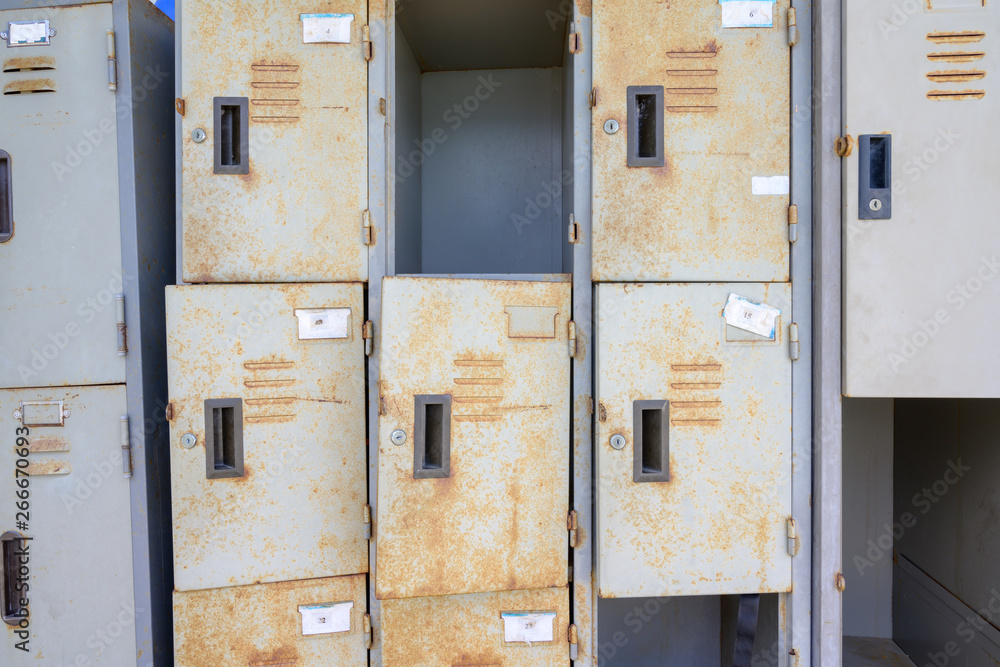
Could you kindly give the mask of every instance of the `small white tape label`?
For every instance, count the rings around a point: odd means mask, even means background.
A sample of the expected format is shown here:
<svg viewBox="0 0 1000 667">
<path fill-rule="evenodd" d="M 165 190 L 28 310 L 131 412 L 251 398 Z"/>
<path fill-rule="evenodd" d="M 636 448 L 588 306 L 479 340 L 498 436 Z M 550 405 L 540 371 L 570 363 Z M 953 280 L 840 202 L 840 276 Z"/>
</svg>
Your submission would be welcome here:
<svg viewBox="0 0 1000 667">
<path fill-rule="evenodd" d="M 766 177 L 760 176 L 752 177 L 752 195 L 788 195 L 790 191 L 790 180 L 788 176 L 772 176 Z"/>
<path fill-rule="evenodd" d="M 504 624 L 504 634 L 505 642 L 512 643 L 533 643 L 552 642 L 554 638 L 554 625 L 556 617 L 556 612 L 523 613 L 519 612 L 505 612 L 501 614 Z"/>
<path fill-rule="evenodd" d="M 8 24 L 8 46 L 25 46 L 49 43 L 49 23 L 46 19 L 41 21 L 25 22 L 12 22 Z"/>
<path fill-rule="evenodd" d="M 301 14 L 300 18 L 303 24 L 303 43 L 338 43 L 349 44 L 351 40 L 351 26 L 354 19 L 354 14 Z"/>
<path fill-rule="evenodd" d="M 775 326 L 777 318 L 782 314 L 780 310 L 765 304 L 756 303 L 736 294 L 730 294 L 723 313 L 728 325 L 774 340 L 776 332 Z"/>
<path fill-rule="evenodd" d="M 724 28 L 740 28 L 773 27 L 773 16 L 774 0 L 720 0 L 722 24 Z"/>
<path fill-rule="evenodd" d="M 349 329 L 351 308 L 330 308 L 328 309 L 296 309 L 294 313 L 298 321 L 298 340 L 343 339 L 349 338 Z"/>
<path fill-rule="evenodd" d="M 351 612 L 354 602 L 343 602 L 318 605 L 300 605 L 298 610 L 302 616 L 302 632 L 304 636 L 336 633 L 341 632 L 349 632 L 351 628 Z"/>
</svg>

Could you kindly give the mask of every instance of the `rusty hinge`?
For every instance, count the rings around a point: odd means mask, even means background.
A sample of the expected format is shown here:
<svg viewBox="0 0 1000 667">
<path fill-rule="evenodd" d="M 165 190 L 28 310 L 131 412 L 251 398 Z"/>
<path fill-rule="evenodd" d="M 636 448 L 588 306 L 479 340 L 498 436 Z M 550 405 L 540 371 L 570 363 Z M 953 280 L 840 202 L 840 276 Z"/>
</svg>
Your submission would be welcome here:
<svg viewBox="0 0 1000 667">
<path fill-rule="evenodd" d="M 372 534 L 371 505 L 366 504 L 363 511 L 364 529 L 365 541 L 371 540 Z"/>
<path fill-rule="evenodd" d="M 605 406 L 598 402 L 599 420 L 601 423 L 606 422 L 607 418 L 607 412 Z"/>
<path fill-rule="evenodd" d="M 575 358 L 577 350 L 577 331 L 575 322 L 571 319 L 568 323 L 568 350 L 570 358 Z"/>
<path fill-rule="evenodd" d="M 788 9 L 788 42 L 789 46 L 793 46 L 798 43 L 800 37 L 797 25 L 796 9 L 793 7 Z"/>
<path fill-rule="evenodd" d="M 578 631 L 575 624 L 571 624 L 568 629 L 568 640 L 570 647 L 570 657 L 571 661 L 576 661 L 578 656 Z"/>
<path fill-rule="evenodd" d="M 179 115 L 183 116 L 185 115 L 186 105 L 184 98 L 175 98 L 175 109 Z"/>
<path fill-rule="evenodd" d="M 840 592 L 844 592 L 846 589 L 846 578 L 841 572 L 837 572 L 835 576 L 835 585 L 836 589 Z"/>
<path fill-rule="evenodd" d="M 787 546 L 788 554 L 793 557 L 797 556 L 800 544 L 797 529 L 797 524 L 794 518 L 790 517 L 787 520 L 786 532 L 787 538 Z"/>
<path fill-rule="evenodd" d="M 165 418 L 167 422 L 172 422 L 174 417 L 174 407 L 172 402 L 169 402 L 165 409 Z"/>
<path fill-rule="evenodd" d="M 362 337 L 365 342 L 365 356 L 371 356 L 373 350 L 374 326 L 372 321 L 370 320 L 364 322 L 362 330 Z"/>
<path fill-rule="evenodd" d="M 387 106 L 385 98 L 379 98 L 379 113 L 383 116 L 385 116 L 387 112 Z"/>
<path fill-rule="evenodd" d="M 789 243 L 794 244 L 797 240 L 798 210 L 796 205 L 793 204 L 789 206 L 788 215 L 788 222 L 789 228 L 788 233 Z"/>
<path fill-rule="evenodd" d="M 363 53 L 366 61 L 370 61 L 373 59 L 374 55 L 373 45 L 370 36 L 370 27 L 366 25 L 362 27 L 363 33 Z"/>
<path fill-rule="evenodd" d="M 596 108 L 598 101 L 598 88 L 594 87 L 591 92 L 589 101 L 591 109 Z"/>
<path fill-rule="evenodd" d="M 588 405 L 588 415 L 593 415 L 594 413 L 594 402 L 593 397 L 589 396 L 587 397 Z"/>
<path fill-rule="evenodd" d="M 371 649 L 372 643 L 372 636 L 373 634 L 370 614 L 366 613 L 363 619 L 363 628 L 365 639 L 365 645 L 366 649 Z"/>
<path fill-rule="evenodd" d="M 582 52 L 582 35 L 577 31 L 575 22 L 570 24 L 569 45 L 569 52 L 572 54 L 577 54 Z"/>
<path fill-rule="evenodd" d="M 568 229 L 568 242 L 571 244 L 575 244 L 580 242 L 580 226 L 575 220 L 575 216 L 570 213 Z"/>
<path fill-rule="evenodd" d="M 572 583 L 573 579 L 573 566 L 568 564 L 567 569 L 567 581 Z"/>
<path fill-rule="evenodd" d="M 800 347 L 798 329 L 797 323 L 791 323 L 789 326 L 789 336 L 790 346 L 789 351 L 791 360 L 795 361 L 799 360 L 800 354 Z"/>
<path fill-rule="evenodd" d="M 567 528 L 569 532 L 569 541 L 571 549 L 576 547 L 578 523 L 576 510 L 571 510 L 568 515 L 567 524 Z"/>
<path fill-rule="evenodd" d="M 367 246 L 372 246 L 376 244 L 377 233 L 375 229 L 371 224 L 371 219 L 370 210 L 365 209 L 362 216 L 363 220 L 363 243 Z"/>
<path fill-rule="evenodd" d="M 115 34 L 114 30 L 107 30 L 107 50 L 108 72 L 108 89 L 111 91 L 117 91 L 117 76 Z"/>
<path fill-rule="evenodd" d="M 855 139 L 849 134 L 843 137 L 838 137 L 835 142 L 835 152 L 840 157 L 848 157 L 852 154 L 855 143 Z"/>
<path fill-rule="evenodd" d="M 125 317 L 125 297 L 122 293 L 115 296 L 116 302 L 116 315 L 117 337 L 117 350 L 118 356 L 123 357 L 127 355 L 128 351 L 127 328 Z"/>
<path fill-rule="evenodd" d="M 129 418 L 126 414 L 120 417 L 120 426 L 121 442 L 123 465 L 123 476 L 127 479 L 132 477 L 132 465 L 131 448 L 129 432 Z"/>
</svg>

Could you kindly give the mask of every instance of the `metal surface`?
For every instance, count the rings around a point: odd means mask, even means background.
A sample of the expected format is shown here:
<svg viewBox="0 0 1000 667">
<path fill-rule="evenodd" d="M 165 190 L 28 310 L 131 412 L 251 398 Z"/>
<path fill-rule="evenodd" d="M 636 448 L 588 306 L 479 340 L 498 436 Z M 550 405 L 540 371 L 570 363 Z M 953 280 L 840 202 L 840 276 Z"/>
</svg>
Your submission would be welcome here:
<svg viewBox="0 0 1000 667">
<path fill-rule="evenodd" d="M 364 381 L 361 330 L 363 308 L 360 284 L 334 285 L 217 285 L 172 287 L 167 289 L 167 330 L 170 401 L 173 407 L 171 463 L 176 590 L 189 590 L 367 572 L 367 542 L 364 538 Z M 244 476 L 230 479 L 206 480 L 204 404 L 205 399 L 243 398 Z M 299 341 L 297 336 L 296 308 L 351 308 L 351 339 Z M 196 434 L 200 445 L 186 450 L 180 436 L 188 432 Z"/>
<path fill-rule="evenodd" d="M 137 664 L 135 623 L 137 610 L 133 594 L 129 481 L 122 477 L 122 451 L 120 445 L 120 420 L 126 408 L 125 386 L 0 390 L 0 426 L 9 437 L 0 460 L 4 473 L 0 478 L 0 492 L 7 501 L 0 532 L 15 531 L 27 537 L 28 555 L 20 564 L 28 571 L 27 586 L 21 594 L 29 598 L 27 628 L 5 626 L 0 662 L 13 666 L 30 658 L 41 664 L 67 664 L 118 665 Z M 62 426 L 31 427 L 21 431 L 11 412 L 23 401 L 47 401 L 61 400 L 72 413 Z M 25 640 L 26 653 L 16 646 Z M 26 492 L 27 497 L 20 501 L 16 494 Z"/>
<path fill-rule="evenodd" d="M 599 411 L 596 434 L 598 477 L 598 583 L 601 597 L 629 597 L 780 592 L 791 591 L 791 559 L 787 550 L 786 523 L 791 511 L 791 363 L 788 352 L 787 321 L 780 319 L 775 342 L 728 327 L 720 314 L 731 292 L 787 311 L 791 307 L 788 284 L 621 285 L 597 286 L 597 328 L 596 399 Z M 670 404 L 670 482 L 635 484 L 631 450 L 613 451 L 609 435 L 620 432 L 634 448 L 633 402 L 637 400 L 667 400 Z"/>
<path fill-rule="evenodd" d="M 594 236 L 593 279 L 603 281 L 736 281 L 785 282 L 789 276 L 787 217 L 788 194 L 752 195 L 753 177 L 789 176 L 789 50 L 786 28 L 788 0 L 777 1 L 773 28 L 722 28 L 719 3 L 685 0 L 667 3 L 645 0 L 638 2 L 606 2 L 595 5 L 593 54 L 596 101 L 593 113 Z M 628 168 L 627 86 L 665 86 L 665 167 Z M 626 131 L 608 135 L 603 128 L 607 120 L 615 118 Z"/>
<path fill-rule="evenodd" d="M 379 599 L 565 586 L 567 577 L 569 490 L 569 442 L 570 361 L 567 350 L 570 284 L 403 278 L 387 278 L 383 281 L 380 353 L 379 465 L 376 594 Z M 454 405 L 450 437 L 451 477 L 440 479 L 413 479 L 413 449 L 393 446 L 389 436 L 397 428 L 414 431 L 414 397 L 425 394 L 451 394 Z"/>
<path fill-rule="evenodd" d="M 864 145 L 843 160 L 844 326 L 844 395 L 884 397 L 1000 397 L 1000 350 L 992 333 L 998 322 L 995 304 L 1000 302 L 1000 262 L 996 255 L 1000 232 L 991 219 L 1000 204 L 1000 193 L 992 186 L 1000 163 L 989 139 L 1000 107 L 991 81 L 1000 68 L 1000 4 L 969 3 L 963 11 L 937 11 L 937 7 L 902 12 L 893 0 L 845 0 L 843 132 L 858 135 L 891 135 L 892 178 L 880 192 L 889 193 L 880 212 L 888 214 L 891 200 L 891 220 L 864 220 L 858 199 L 868 188 L 860 187 L 859 172 L 864 170 Z M 954 221 L 963 221 L 960 227 L 948 227 Z"/>
<path fill-rule="evenodd" d="M 115 96 L 107 87 L 107 32 L 112 26 L 111 4 L 84 7 L 4 10 L 0 14 L 0 23 L 46 16 L 62 36 L 47 45 L 2 48 L 4 94 L 0 96 L 0 148 L 9 154 L 13 212 L 13 236 L 0 246 L 0 262 L 7 277 L 0 298 L 0 336 L 5 340 L 0 358 L 0 387 L 17 387 L 123 383 L 126 365 L 117 353 L 115 296 L 123 290 Z M 16 89 L 53 91 L 9 94 Z"/>
<path fill-rule="evenodd" d="M 568 642 L 569 612 L 569 596 L 566 587 L 454 596 L 383 601 L 383 667 L 408 667 L 416 665 L 423 667 L 487 666 L 492 667 L 568 667 L 570 663 L 570 646 Z M 552 641 L 530 643 L 507 642 L 502 615 L 509 612 L 554 612 Z"/>
<path fill-rule="evenodd" d="M 320 667 L 368 667 L 364 628 L 366 581 L 364 574 L 334 578 L 262 584 L 195 592 L 175 592 L 173 606 L 175 619 L 176 665 L 180 667 L 217 667 L 221 665 Z M 341 632 L 304 635 L 300 606 L 327 605 L 344 602 L 353 603 L 350 613 L 350 630 Z"/>
<path fill-rule="evenodd" d="M 367 278 L 366 250 L 362 236 L 362 215 L 367 206 L 367 69 L 361 35 L 367 20 L 367 4 L 361 0 L 313 3 L 305 1 L 252 3 L 208 0 L 189 0 L 185 3 L 178 45 L 183 52 L 182 98 L 185 106 L 181 136 L 183 184 L 183 274 L 186 282 L 288 282 L 361 281 Z M 213 174 L 213 99 L 222 96 L 249 97 L 249 174 Z M 354 14 L 350 44 L 304 44 L 301 15 L 325 10 Z M 203 128 L 210 139 L 198 145 L 188 138 L 194 128 Z"/>
</svg>

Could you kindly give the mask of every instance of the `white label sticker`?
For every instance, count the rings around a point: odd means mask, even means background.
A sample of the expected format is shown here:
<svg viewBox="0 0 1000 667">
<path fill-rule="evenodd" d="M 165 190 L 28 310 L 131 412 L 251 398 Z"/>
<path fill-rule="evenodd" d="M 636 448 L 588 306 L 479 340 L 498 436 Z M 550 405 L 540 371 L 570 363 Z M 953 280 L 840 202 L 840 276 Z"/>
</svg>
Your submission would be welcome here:
<svg viewBox="0 0 1000 667">
<path fill-rule="evenodd" d="M 728 325 L 774 340 L 776 332 L 775 327 L 776 320 L 781 314 L 780 310 L 769 305 L 756 303 L 736 294 L 730 294 L 723 313 Z"/>
<path fill-rule="evenodd" d="M 345 339 L 349 337 L 349 328 L 351 308 L 330 308 L 328 309 L 297 309 L 293 312 L 298 320 L 298 340 L 337 339 Z"/>
<path fill-rule="evenodd" d="M 8 46 L 23 46 L 49 43 L 49 23 L 47 19 L 42 21 L 22 22 L 12 22 L 8 24 Z"/>
<path fill-rule="evenodd" d="M 349 632 L 351 628 L 351 612 L 354 602 L 343 602 L 318 605 L 299 605 L 298 610 L 302 616 L 302 632 L 303 636 Z"/>
<path fill-rule="evenodd" d="M 504 624 L 504 638 L 507 643 L 531 643 L 552 642 L 554 638 L 554 625 L 556 617 L 556 612 L 523 613 L 519 612 L 505 612 L 501 614 Z"/>
<path fill-rule="evenodd" d="M 768 27 L 773 27 L 773 14 L 774 0 L 720 0 L 722 24 L 725 28 Z"/>
<path fill-rule="evenodd" d="M 354 14 L 301 14 L 300 18 L 303 24 L 303 43 L 338 43 L 349 44 L 351 40 L 351 27 L 354 18 Z"/>
<path fill-rule="evenodd" d="M 772 176 L 766 177 L 760 176 L 752 177 L 752 195 L 788 195 L 790 190 L 790 180 L 788 176 Z"/>
</svg>

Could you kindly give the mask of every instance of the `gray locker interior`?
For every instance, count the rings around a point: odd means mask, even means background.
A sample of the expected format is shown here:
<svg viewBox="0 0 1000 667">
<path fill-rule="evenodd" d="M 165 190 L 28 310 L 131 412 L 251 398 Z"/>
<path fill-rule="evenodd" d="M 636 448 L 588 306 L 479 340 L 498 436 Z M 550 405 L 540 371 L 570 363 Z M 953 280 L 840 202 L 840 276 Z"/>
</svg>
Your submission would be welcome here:
<svg viewBox="0 0 1000 667">
<path fill-rule="evenodd" d="M 170 489 L 167 457 L 166 386 L 163 287 L 174 282 L 175 270 L 174 213 L 173 22 L 147 0 L 114 0 L 102 3 L 85 0 L 53 0 L 31 3 L 41 19 L 50 7 L 101 4 L 111 5 L 116 42 L 117 88 L 108 116 L 116 121 L 117 171 L 121 233 L 121 268 L 129 349 L 125 362 L 125 378 L 133 467 L 129 488 L 132 523 L 132 554 L 135 609 L 136 665 L 163 664 L 172 654 L 171 606 L 172 554 L 170 539 Z M 0 9 L 25 9 L 27 4 L 18 0 L 0 0 Z M 92 618 L 63 620 L 93 626 Z M 73 39 L 72 29 L 52 38 Z"/>
</svg>

